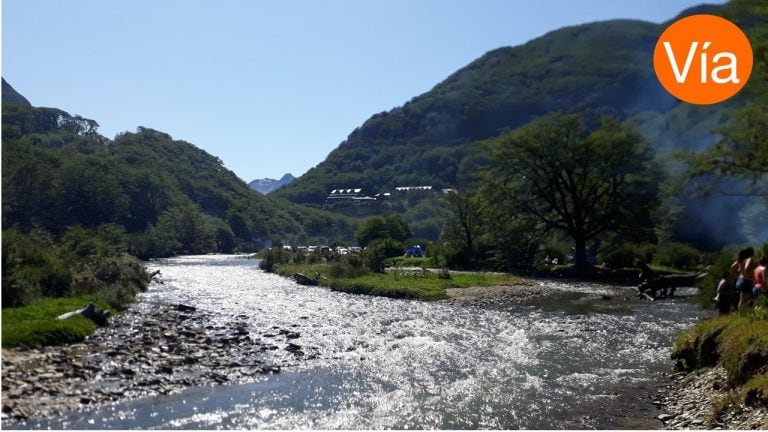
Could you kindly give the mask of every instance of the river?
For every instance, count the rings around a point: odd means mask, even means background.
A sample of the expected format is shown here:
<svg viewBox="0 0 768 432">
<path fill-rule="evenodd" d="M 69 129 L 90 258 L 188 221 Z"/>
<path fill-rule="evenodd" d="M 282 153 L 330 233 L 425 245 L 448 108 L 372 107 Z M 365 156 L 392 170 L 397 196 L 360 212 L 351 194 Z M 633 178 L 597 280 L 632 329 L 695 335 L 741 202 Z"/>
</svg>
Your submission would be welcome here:
<svg viewBox="0 0 768 432">
<path fill-rule="evenodd" d="M 493 307 L 475 307 L 446 302 L 418 302 L 338 293 L 317 287 L 305 287 L 258 269 L 256 261 L 233 256 L 188 256 L 150 262 L 149 271 L 161 270 L 164 284 L 153 284 L 135 307 L 149 309 L 161 304 L 183 303 L 214 312 L 220 320 L 245 319 L 255 331 L 279 326 L 295 328 L 308 355 L 299 358 L 284 350 L 268 351 L 269 360 L 284 365 L 282 374 L 257 376 L 250 382 L 188 388 L 176 394 L 144 398 L 26 423 L 23 427 L 66 429 L 186 428 L 337 429 L 461 429 L 492 428 L 514 429 L 657 428 L 651 398 L 671 367 L 669 355 L 674 336 L 708 313 L 681 299 L 651 303 L 633 299 L 629 288 L 538 280 L 556 295 Z"/>
</svg>

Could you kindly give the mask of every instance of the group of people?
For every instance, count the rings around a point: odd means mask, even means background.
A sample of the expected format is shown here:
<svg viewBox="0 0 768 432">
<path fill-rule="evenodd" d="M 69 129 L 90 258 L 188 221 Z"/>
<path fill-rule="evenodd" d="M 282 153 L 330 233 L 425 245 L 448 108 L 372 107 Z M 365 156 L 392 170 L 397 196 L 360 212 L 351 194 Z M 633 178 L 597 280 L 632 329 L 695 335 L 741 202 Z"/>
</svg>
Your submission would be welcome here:
<svg viewBox="0 0 768 432">
<path fill-rule="evenodd" d="M 724 272 L 718 284 L 716 300 L 721 314 L 728 314 L 734 305 L 738 310 L 742 310 L 752 304 L 759 296 L 768 294 L 768 287 L 766 275 L 768 264 L 768 255 L 763 255 L 758 261 L 753 247 L 747 247 L 739 252 L 737 259 L 733 262 L 728 270 Z"/>
</svg>

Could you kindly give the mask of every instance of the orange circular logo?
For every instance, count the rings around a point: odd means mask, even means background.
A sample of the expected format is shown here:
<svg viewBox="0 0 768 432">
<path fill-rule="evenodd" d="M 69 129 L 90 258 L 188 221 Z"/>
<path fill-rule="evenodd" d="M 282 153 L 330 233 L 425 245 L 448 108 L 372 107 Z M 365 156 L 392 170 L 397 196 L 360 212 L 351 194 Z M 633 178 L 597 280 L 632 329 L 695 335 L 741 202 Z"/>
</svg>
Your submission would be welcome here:
<svg viewBox="0 0 768 432">
<path fill-rule="evenodd" d="M 753 64 L 753 54 L 749 40 L 739 27 L 724 18 L 712 15 L 699 14 L 683 18 L 670 25 L 660 36 L 654 50 L 654 70 L 662 86 L 675 97 L 689 103 L 703 105 L 719 103 L 731 97 L 743 88 L 750 76 Z"/>
</svg>

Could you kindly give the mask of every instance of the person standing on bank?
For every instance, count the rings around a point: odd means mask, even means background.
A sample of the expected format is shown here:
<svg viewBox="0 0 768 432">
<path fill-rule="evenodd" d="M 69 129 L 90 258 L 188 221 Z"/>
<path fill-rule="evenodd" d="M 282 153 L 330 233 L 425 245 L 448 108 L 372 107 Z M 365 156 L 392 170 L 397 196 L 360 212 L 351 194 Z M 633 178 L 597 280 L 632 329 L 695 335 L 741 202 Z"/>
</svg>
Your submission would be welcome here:
<svg viewBox="0 0 768 432">
<path fill-rule="evenodd" d="M 737 259 L 731 266 L 732 271 L 735 268 L 738 272 L 738 278 L 736 281 L 736 291 L 739 295 L 738 311 L 740 311 L 749 304 L 753 296 L 754 280 L 754 271 L 757 266 L 754 257 L 754 248 L 748 247 L 739 252 Z"/>
<path fill-rule="evenodd" d="M 768 255 L 763 255 L 754 270 L 753 273 L 754 286 L 753 291 L 753 296 L 756 300 L 760 294 L 761 295 L 767 294 L 764 290 L 768 289 L 768 286 L 766 286 L 766 268 L 768 265 Z"/>
<path fill-rule="evenodd" d="M 720 280 L 717 285 L 715 299 L 720 315 L 724 315 L 730 313 L 735 302 L 734 301 L 733 287 L 736 277 L 735 271 L 724 271 Z"/>
</svg>

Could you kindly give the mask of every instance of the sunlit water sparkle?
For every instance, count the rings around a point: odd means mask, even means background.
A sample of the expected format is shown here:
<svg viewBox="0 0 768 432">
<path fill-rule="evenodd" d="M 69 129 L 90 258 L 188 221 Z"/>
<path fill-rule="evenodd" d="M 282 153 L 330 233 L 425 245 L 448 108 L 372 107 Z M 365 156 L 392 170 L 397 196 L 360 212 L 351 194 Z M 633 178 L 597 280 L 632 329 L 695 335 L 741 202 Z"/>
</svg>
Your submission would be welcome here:
<svg viewBox="0 0 768 432">
<path fill-rule="evenodd" d="M 639 397 L 652 392 L 670 366 L 669 350 L 673 337 L 704 314 L 697 307 L 680 300 L 650 303 L 638 301 L 606 303 L 600 299 L 604 295 L 621 298 L 633 295 L 627 288 L 598 285 L 539 281 L 564 295 L 490 309 L 439 302 L 421 302 L 337 293 L 323 288 L 300 286 L 286 279 L 259 271 L 256 261 L 230 256 L 188 256 L 149 263 L 149 271 L 161 270 L 164 284 L 154 284 L 136 307 L 148 310 L 162 303 L 184 303 L 212 312 L 221 320 L 245 319 L 254 332 L 290 326 L 302 335 L 295 341 L 317 357 L 300 361 L 284 350 L 270 351 L 271 361 L 290 364 L 281 374 L 261 377 L 257 382 L 190 388 L 176 394 L 141 399 L 45 420 L 28 422 L 18 427 L 79 429 L 138 428 L 385 429 L 456 428 L 594 428 L 653 427 L 654 423 L 635 419 L 649 410 L 650 401 Z"/>
</svg>

